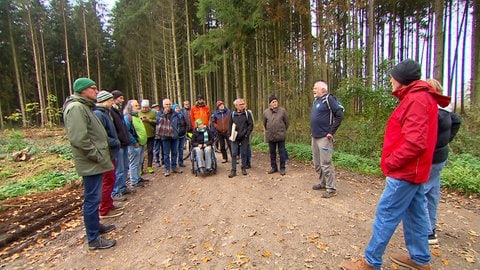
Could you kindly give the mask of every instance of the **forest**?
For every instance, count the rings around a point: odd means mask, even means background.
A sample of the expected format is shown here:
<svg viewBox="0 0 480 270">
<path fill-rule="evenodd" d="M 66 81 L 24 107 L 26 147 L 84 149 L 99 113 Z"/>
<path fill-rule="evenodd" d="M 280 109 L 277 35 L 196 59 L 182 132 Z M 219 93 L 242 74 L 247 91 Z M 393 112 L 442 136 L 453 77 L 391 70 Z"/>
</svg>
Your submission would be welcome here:
<svg viewBox="0 0 480 270">
<path fill-rule="evenodd" d="M 73 81 L 79 77 L 90 77 L 102 89 L 123 91 L 128 99 L 148 99 L 157 104 L 166 96 L 179 105 L 185 100 L 194 101 L 198 94 L 204 95 L 211 106 L 222 99 L 229 108 L 236 97 L 245 98 L 256 119 L 260 119 L 272 93 L 278 97 L 280 106 L 287 108 L 291 122 L 287 142 L 308 144 L 310 139 L 308 121 L 313 99 L 312 88 L 315 81 L 324 80 L 346 108 L 346 118 L 337 135 L 337 149 L 363 157 L 377 158 L 380 152 L 385 121 L 398 102 L 391 94 L 390 71 L 394 64 L 408 58 L 415 59 L 422 64 L 422 79 L 434 78 L 443 83 L 445 94 L 452 96 L 453 108 L 465 119 L 458 138 L 451 146 L 456 154 L 469 153 L 477 157 L 480 121 L 478 115 L 480 104 L 480 61 L 479 57 L 480 21 L 480 0 L 413 1 L 387 0 L 350 1 L 342 0 L 223 0 L 118 0 L 112 8 L 101 0 L 1 0 L 0 5 L 0 86 L 3 94 L 0 104 L 0 129 L 62 126 L 62 103 L 71 94 Z M 261 134 L 262 126 L 256 125 L 257 134 Z"/>
</svg>

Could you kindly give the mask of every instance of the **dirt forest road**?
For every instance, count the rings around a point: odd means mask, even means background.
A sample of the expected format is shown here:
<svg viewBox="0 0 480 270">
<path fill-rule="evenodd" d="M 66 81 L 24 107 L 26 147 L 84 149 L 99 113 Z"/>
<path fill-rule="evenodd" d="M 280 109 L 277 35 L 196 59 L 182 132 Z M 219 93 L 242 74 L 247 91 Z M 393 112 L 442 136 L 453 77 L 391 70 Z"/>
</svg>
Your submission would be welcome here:
<svg viewBox="0 0 480 270">
<path fill-rule="evenodd" d="M 362 256 L 364 248 L 370 237 L 375 208 L 384 186 L 384 178 L 359 175 L 345 170 L 337 169 L 338 185 L 338 196 L 328 199 L 321 198 L 321 192 L 312 190 L 311 186 L 317 182 L 311 163 L 290 162 L 286 176 L 265 173 L 269 168 L 267 154 L 254 153 L 252 168 L 247 176 L 240 175 L 231 179 L 227 177 L 230 164 L 220 164 L 216 175 L 205 177 L 195 177 L 186 169 L 183 174 L 175 174 L 165 178 L 158 167 L 154 174 L 146 176 L 151 180 L 150 184 L 133 195 L 129 195 L 124 216 L 103 221 L 116 224 L 117 229 L 106 236 L 117 239 L 117 245 L 111 249 L 89 252 L 85 240 L 85 234 L 80 215 L 55 237 L 41 241 L 33 247 L 1 262 L 0 269 L 334 269 L 338 269 L 342 260 Z M 478 197 L 469 198 L 443 192 L 440 207 L 438 234 L 440 245 L 431 247 L 433 269 L 480 269 L 480 208 Z M 384 259 L 384 269 L 402 269 L 388 260 L 388 253 L 406 251 L 400 225 L 387 249 Z"/>
</svg>

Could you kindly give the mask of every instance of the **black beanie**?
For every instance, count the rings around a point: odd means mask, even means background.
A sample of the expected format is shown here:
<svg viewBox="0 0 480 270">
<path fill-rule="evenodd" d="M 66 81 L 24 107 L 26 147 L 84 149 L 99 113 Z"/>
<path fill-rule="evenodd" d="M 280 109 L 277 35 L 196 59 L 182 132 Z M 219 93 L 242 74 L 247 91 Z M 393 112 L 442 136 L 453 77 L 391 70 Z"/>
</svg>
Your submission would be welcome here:
<svg viewBox="0 0 480 270">
<path fill-rule="evenodd" d="M 408 85 L 412 82 L 416 80 L 419 80 L 421 76 L 421 68 L 419 64 L 415 61 L 410 59 L 408 59 L 401 62 L 395 66 L 394 67 L 391 72 L 391 76 L 396 80 L 403 85 Z"/>
<path fill-rule="evenodd" d="M 269 98 L 269 105 L 273 100 L 277 100 L 278 102 L 278 100 L 275 95 L 271 95 Z"/>
<path fill-rule="evenodd" d="M 121 96 L 125 96 L 124 95 L 120 90 L 114 90 L 110 93 L 112 94 L 114 99 L 116 99 Z"/>
</svg>

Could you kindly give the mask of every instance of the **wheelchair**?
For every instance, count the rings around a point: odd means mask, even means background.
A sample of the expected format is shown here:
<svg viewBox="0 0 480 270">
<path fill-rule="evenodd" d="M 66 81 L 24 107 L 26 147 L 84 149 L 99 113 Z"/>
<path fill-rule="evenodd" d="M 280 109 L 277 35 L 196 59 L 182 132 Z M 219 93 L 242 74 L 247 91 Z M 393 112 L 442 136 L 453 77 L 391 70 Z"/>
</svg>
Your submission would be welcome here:
<svg viewBox="0 0 480 270">
<path fill-rule="evenodd" d="M 210 156 L 212 164 L 211 165 L 211 171 L 205 171 L 207 170 L 202 171 L 199 167 L 197 163 L 196 154 L 193 147 L 192 148 L 190 152 L 190 156 L 191 164 L 190 169 L 192 173 L 196 176 L 200 175 L 203 176 L 207 176 L 212 174 L 216 174 L 217 170 L 217 162 L 215 153 L 216 153 L 215 149 L 214 144 L 210 147 L 212 147 L 211 155 Z M 204 157 L 207 158 L 209 157 Z"/>
</svg>

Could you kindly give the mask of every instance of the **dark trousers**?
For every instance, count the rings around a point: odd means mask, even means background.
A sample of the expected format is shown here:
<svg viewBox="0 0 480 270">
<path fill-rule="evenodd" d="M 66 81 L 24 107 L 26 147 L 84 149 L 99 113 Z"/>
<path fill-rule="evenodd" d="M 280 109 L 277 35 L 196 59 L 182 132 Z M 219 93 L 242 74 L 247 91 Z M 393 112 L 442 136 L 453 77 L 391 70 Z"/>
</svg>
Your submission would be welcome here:
<svg viewBox="0 0 480 270">
<path fill-rule="evenodd" d="M 95 240 L 99 237 L 99 228 L 100 224 L 99 217 L 99 204 L 101 199 L 102 183 L 102 173 L 94 175 L 88 176 L 83 176 L 84 195 L 83 212 L 83 216 L 87 238 L 88 244 Z"/>
<path fill-rule="evenodd" d="M 239 150 L 243 153 L 247 153 L 247 148 L 249 139 L 250 138 L 246 137 L 241 140 L 242 141 L 237 141 L 231 142 L 232 158 L 232 165 L 231 169 L 232 171 L 236 171 L 237 160 L 236 158 L 239 152 Z M 242 154 L 241 157 L 241 168 L 245 170 L 247 163 L 247 155 Z"/>
<path fill-rule="evenodd" d="M 153 162 L 153 158 L 154 142 L 154 137 L 149 137 L 147 140 L 147 146 L 146 144 L 147 152 L 147 167 L 152 167 Z M 143 169 L 143 160 L 142 162 L 142 171 Z"/>
<path fill-rule="evenodd" d="M 283 170 L 285 169 L 285 164 L 287 157 L 285 146 L 285 141 L 275 142 L 270 141 L 268 142 L 269 146 L 269 150 L 270 158 L 271 168 L 275 170 L 279 170 L 278 169 L 276 161 L 276 156 L 277 146 L 278 148 L 279 155 L 280 159 L 280 169 Z"/>
<path fill-rule="evenodd" d="M 218 139 L 220 146 L 220 150 L 222 154 L 222 158 L 225 160 L 228 160 L 227 149 L 228 148 L 230 148 L 228 141 L 228 136 L 226 135 L 218 134 Z"/>
</svg>

